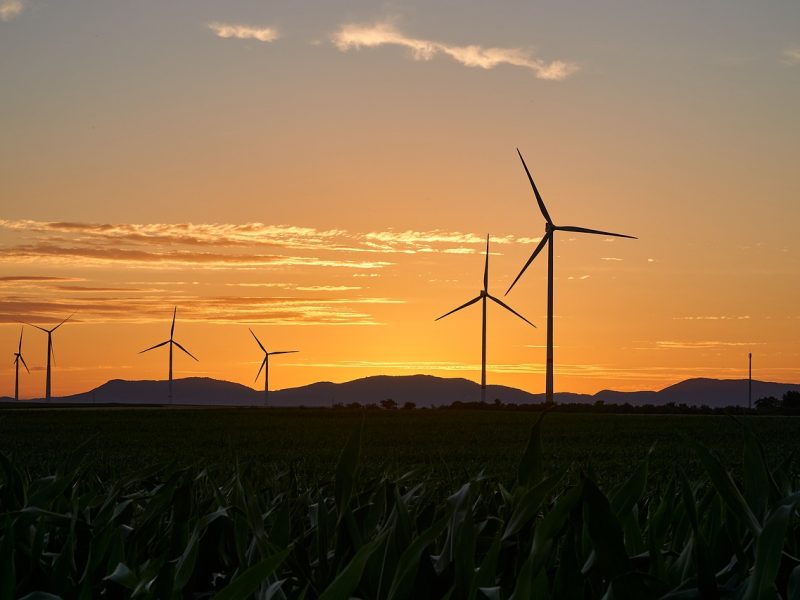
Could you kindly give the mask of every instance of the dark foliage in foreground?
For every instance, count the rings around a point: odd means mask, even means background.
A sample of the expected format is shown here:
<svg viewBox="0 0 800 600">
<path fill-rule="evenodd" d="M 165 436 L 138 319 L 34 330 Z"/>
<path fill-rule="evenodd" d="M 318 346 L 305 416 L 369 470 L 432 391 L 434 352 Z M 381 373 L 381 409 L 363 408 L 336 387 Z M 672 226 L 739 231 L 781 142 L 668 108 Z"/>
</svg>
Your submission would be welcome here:
<svg viewBox="0 0 800 600">
<path fill-rule="evenodd" d="M 125 597 L 306 598 L 622 598 L 796 598 L 800 592 L 800 525 L 795 515 L 800 492 L 787 464 L 770 469 L 757 436 L 743 423 L 743 481 L 735 483 L 714 455 L 698 444 L 693 448 L 706 473 L 700 481 L 689 481 L 680 468 L 656 490 L 648 486 L 649 453 L 615 489 L 601 489 L 590 472 L 549 473 L 541 455 L 541 417 L 534 427 L 511 489 L 481 475 L 467 482 L 444 501 L 439 501 L 421 476 L 412 473 L 396 478 L 359 479 L 361 427 L 354 432 L 342 451 L 332 481 L 311 487 L 290 471 L 254 486 L 242 471 L 220 482 L 205 470 L 182 469 L 143 473 L 108 483 L 86 475 L 76 460 L 68 460 L 51 476 L 32 481 L 1 454 L 3 480 L 0 489 L 0 598 L 20 597 L 38 590 L 69 598 Z"/>
</svg>

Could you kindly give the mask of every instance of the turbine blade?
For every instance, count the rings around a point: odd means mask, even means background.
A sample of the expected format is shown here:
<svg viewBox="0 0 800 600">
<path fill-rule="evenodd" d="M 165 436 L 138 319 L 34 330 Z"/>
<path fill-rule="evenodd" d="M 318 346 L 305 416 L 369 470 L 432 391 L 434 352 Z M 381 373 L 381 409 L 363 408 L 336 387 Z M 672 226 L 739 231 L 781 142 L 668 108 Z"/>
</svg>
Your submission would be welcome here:
<svg viewBox="0 0 800 600">
<path fill-rule="evenodd" d="M 485 261 L 484 280 L 484 291 L 488 291 L 488 279 L 489 257 L 489 234 L 487 234 L 486 249 Z"/>
<path fill-rule="evenodd" d="M 54 351 L 54 345 L 52 342 L 50 345 L 50 352 L 52 356 L 53 365 L 57 364 L 56 363 L 56 359 Z"/>
<path fill-rule="evenodd" d="M 479 296 L 462 305 L 435 319 L 437 321 L 464 308 L 465 308 L 477 302 L 482 298 Z"/>
<path fill-rule="evenodd" d="M 267 351 L 264 347 L 263 345 L 252 330 L 253 329 L 248 328 L 248 329 L 261 349 L 266 353 Z"/>
<path fill-rule="evenodd" d="M 170 339 L 174 338 L 173 337 L 175 325 L 177 307 L 175 305 L 174 310 L 172 322 L 170 333 Z"/>
<path fill-rule="evenodd" d="M 538 190 L 530 172 L 518 148 L 517 151 L 527 175 L 534 192 L 538 204 L 541 212 L 545 219 L 549 223 L 553 223 Z"/>
<path fill-rule="evenodd" d="M 267 358 L 266 355 L 260 366 L 256 376 L 255 377 L 254 381 L 257 381 L 259 376 L 267 362 Z"/>
<path fill-rule="evenodd" d="M 181 345 L 177 342 L 173 340 L 172 343 L 174 344 L 180 349 L 196 361 L 200 362 L 199 361 L 199 360 Z"/>
<path fill-rule="evenodd" d="M 604 231 L 585 228 L 581 227 L 567 226 L 559 226 L 555 229 L 560 230 L 574 232 L 592 234 L 609 236 L 633 239 L 639 239 L 635 237 L 628 235 Z"/>
<path fill-rule="evenodd" d="M 24 324 L 28 325 L 46 333 L 48 333 L 50 332 L 46 329 L 37 325 L 27 322 L 24 322 Z"/>
<path fill-rule="evenodd" d="M 53 332 L 73 317 L 75 313 L 73 313 L 57 325 L 50 330 L 50 332 Z"/>
<path fill-rule="evenodd" d="M 272 355 L 283 354 L 292 353 L 296 353 L 300 351 L 294 350 L 290 351 L 279 351 L 271 352 L 267 353 L 271 356 Z"/>
<path fill-rule="evenodd" d="M 168 340 L 161 343 L 159 343 L 146 349 L 139 352 L 141 354 L 162 346 L 166 345 L 171 341 L 169 340 Z"/>
<path fill-rule="evenodd" d="M 24 366 L 25 366 L 26 371 L 30 374 L 30 371 L 24 359 L 20 353 L 19 358 Z"/>
<path fill-rule="evenodd" d="M 551 235 L 549 230 L 542 238 L 530 257 L 521 270 L 504 295 L 507 295 L 521 277 L 528 267 L 533 261 L 536 257 L 541 251 L 549 240 Z"/>
<path fill-rule="evenodd" d="M 24 327 L 21 327 L 20 336 L 19 338 L 18 353 L 21 353 L 21 348 L 23 336 Z"/>
<path fill-rule="evenodd" d="M 488 297 L 502 307 L 506 309 L 535 328 L 537 326 L 531 322 L 526 318 L 507 305 L 497 298 L 493 296 L 487 294 Z"/>
</svg>

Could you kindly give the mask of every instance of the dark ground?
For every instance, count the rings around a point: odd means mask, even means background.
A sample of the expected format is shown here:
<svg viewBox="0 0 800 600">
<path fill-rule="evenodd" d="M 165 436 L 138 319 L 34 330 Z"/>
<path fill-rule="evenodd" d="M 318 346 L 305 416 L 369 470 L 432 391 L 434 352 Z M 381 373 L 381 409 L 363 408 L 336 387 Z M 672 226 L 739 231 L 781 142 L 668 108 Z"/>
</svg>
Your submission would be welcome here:
<svg viewBox="0 0 800 600">
<path fill-rule="evenodd" d="M 364 445 L 361 465 L 366 475 L 387 471 L 395 476 L 415 468 L 448 488 L 482 472 L 510 482 L 538 414 L 508 411 L 433 410 L 358 411 L 315 409 L 72 408 L 0 410 L 0 449 L 34 477 L 52 473 L 75 449 L 90 473 L 113 478 L 156 465 L 199 465 L 213 470 L 230 471 L 238 467 L 244 472 L 255 474 L 289 470 L 309 480 L 330 480 L 339 452 L 351 431 L 364 419 Z M 741 461 L 741 428 L 733 418 L 722 416 L 575 414 L 547 414 L 543 429 L 545 465 L 552 473 L 573 465 L 592 469 L 600 481 L 615 483 L 644 457 L 650 445 L 656 443 L 650 469 L 654 482 L 679 465 L 691 474 L 700 473 L 687 440 L 697 440 L 714 451 L 736 474 Z M 758 432 L 772 466 L 800 450 L 800 417 L 744 417 Z"/>
</svg>

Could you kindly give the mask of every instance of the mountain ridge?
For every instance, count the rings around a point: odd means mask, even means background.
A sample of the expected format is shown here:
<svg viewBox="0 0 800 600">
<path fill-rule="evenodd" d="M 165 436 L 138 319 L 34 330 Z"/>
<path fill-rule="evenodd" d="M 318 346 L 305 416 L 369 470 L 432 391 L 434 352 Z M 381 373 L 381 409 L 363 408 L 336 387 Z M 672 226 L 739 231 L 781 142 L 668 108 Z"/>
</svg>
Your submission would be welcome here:
<svg viewBox="0 0 800 600">
<path fill-rule="evenodd" d="M 476 402 L 480 397 L 480 385 L 465 378 L 443 378 L 430 375 L 418 374 L 398 376 L 375 375 L 340 383 L 325 381 L 270 392 L 269 401 L 270 406 L 295 407 L 329 407 L 335 404 L 376 404 L 386 399 L 392 399 L 400 406 L 410 401 L 419 407 L 445 406 L 455 402 Z M 602 390 L 594 394 L 560 392 L 555 394 L 556 403 L 592 403 L 644 405 L 685 404 L 692 406 L 706 405 L 712 408 L 747 405 L 747 379 L 693 378 L 677 382 L 657 391 L 630 391 Z M 192 377 L 173 380 L 175 404 L 213 406 L 259 406 L 264 404 L 264 393 L 239 383 L 204 377 Z M 166 391 L 167 385 L 165 380 L 133 380 L 113 379 L 87 392 L 52 399 L 50 404 L 167 404 Z M 490 403 L 496 399 L 506 404 L 533 404 L 545 402 L 545 393 L 533 393 L 504 385 L 487 385 L 487 398 Z M 800 384 L 772 382 L 753 380 L 753 400 L 768 396 L 780 397 L 787 391 L 800 391 Z M 0 398 L 1 402 L 15 402 L 10 398 Z M 40 403 L 43 399 L 20 401 Z"/>
</svg>

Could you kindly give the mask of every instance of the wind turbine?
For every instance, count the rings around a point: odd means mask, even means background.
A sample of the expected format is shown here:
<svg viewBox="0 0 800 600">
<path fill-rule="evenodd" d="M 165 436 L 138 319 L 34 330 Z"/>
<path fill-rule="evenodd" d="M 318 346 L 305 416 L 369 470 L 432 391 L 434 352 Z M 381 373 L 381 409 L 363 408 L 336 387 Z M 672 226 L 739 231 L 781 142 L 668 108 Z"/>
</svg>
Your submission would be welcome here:
<svg viewBox="0 0 800 600">
<path fill-rule="evenodd" d="M 24 327 L 21 329 L 19 341 L 18 350 L 14 355 L 15 371 L 15 400 L 18 401 L 19 399 L 19 364 L 21 361 L 23 365 L 28 373 L 30 373 L 29 369 L 22 356 L 21 351 L 23 333 Z"/>
<path fill-rule="evenodd" d="M 435 319 L 437 321 L 463 309 L 479 301 L 482 301 L 482 361 L 481 384 L 481 401 L 485 403 L 486 397 L 486 341 L 487 323 L 486 314 L 487 299 L 491 300 L 512 313 L 532 326 L 536 327 L 535 325 L 497 298 L 488 293 L 489 253 L 489 237 L 487 234 L 484 276 L 483 281 L 483 287 L 478 296 L 462 305 Z"/>
<path fill-rule="evenodd" d="M 40 330 L 47 333 L 47 356 L 46 379 L 46 400 L 51 400 L 51 357 L 53 362 L 55 361 L 53 344 L 52 341 L 52 333 L 73 317 L 74 313 L 52 328 L 48 329 L 28 323 L 25 323 Z"/>
<path fill-rule="evenodd" d="M 172 323 L 170 331 L 170 338 L 167 340 L 150 347 L 140 352 L 141 354 L 162 346 L 169 344 L 169 378 L 168 397 L 171 404 L 173 395 L 173 346 L 176 346 L 190 357 L 199 362 L 198 359 L 187 350 L 179 343 L 173 339 L 175 326 L 176 313 L 177 307 L 174 308 Z"/>
<path fill-rule="evenodd" d="M 268 379 L 269 361 L 269 357 L 275 355 L 300 352 L 296 350 L 286 351 L 278 351 L 268 352 L 252 330 L 253 329 L 249 329 L 250 332 L 262 351 L 264 352 L 264 357 L 255 379 L 257 380 L 263 368 L 264 371 L 264 402 L 266 407 L 269 397 Z"/>
<path fill-rule="evenodd" d="M 518 148 L 518 153 L 536 198 L 540 210 L 545 220 L 545 234 L 522 269 L 506 292 L 508 294 L 529 266 L 546 245 L 548 246 L 547 336 L 546 389 L 546 401 L 551 404 L 554 400 L 553 393 L 553 281 L 554 235 L 555 231 L 563 231 L 636 239 L 636 237 L 628 235 L 572 226 L 559 226 L 555 225 L 547 210 L 530 172 Z"/>
</svg>

